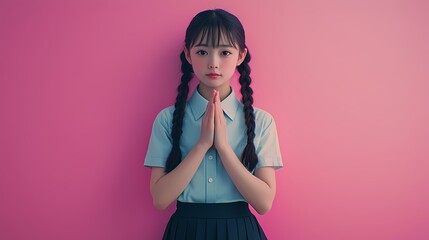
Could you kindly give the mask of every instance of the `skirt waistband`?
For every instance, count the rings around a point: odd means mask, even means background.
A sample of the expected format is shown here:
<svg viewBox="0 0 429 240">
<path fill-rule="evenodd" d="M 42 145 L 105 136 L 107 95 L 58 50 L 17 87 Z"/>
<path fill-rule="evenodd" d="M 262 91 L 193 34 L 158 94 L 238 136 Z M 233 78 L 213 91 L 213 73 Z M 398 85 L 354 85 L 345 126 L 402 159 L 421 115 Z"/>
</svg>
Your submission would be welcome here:
<svg viewBox="0 0 429 240">
<path fill-rule="evenodd" d="M 224 203 L 190 203 L 177 201 L 177 208 L 174 214 L 179 217 L 200 218 L 232 218 L 243 217 L 252 215 L 249 209 L 247 202 L 241 202 L 243 201 L 238 202 Z"/>
</svg>

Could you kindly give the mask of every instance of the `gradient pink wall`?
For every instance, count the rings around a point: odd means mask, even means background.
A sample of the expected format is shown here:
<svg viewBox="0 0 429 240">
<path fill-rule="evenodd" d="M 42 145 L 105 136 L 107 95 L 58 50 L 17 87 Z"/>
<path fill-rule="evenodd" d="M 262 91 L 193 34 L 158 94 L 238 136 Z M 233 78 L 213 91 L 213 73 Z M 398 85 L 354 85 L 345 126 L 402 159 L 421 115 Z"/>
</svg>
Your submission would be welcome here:
<svg viewBox="0 0 429 240">
<path fill-rule="evenodd" d="M 350 239 L 429 239 L 429 125 L 429 43 L 429 5 L 427 1 L 265 1 L 140 1 L 15 1 L 1 0 L 0 8 L 0 239 L 104 239 L 159 239 L 174 206 L 162 213 L 153 208 L 149 191 L 149 171 L 143 165 L 152 123 L 157 112 L 173 102 L 180 75 L 178 57 L 182 46 L 185 28 L 194 14 L 206 8 L 220 7 L 235 13 L 242 21 L 247 31 L 249 49 L 253 55 L 252 66 L 256 101 L 255 105 L 271 112 L 276 119 L 285 167 L 278 171 L 278 192 L 272 211 L 258 218 L 270 239 Z"/>
</svg>

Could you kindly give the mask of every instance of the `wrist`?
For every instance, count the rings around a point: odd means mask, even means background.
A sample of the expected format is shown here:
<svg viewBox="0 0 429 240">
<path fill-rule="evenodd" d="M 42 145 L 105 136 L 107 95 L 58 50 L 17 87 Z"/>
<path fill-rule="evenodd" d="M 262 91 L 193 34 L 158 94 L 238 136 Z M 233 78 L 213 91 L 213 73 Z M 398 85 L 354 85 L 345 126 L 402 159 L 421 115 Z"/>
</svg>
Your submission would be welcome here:
<svg viewBox="0 0 429 240">
<path fill-rule="evenodd" d="M 199 141 L 195 144 L 195 146 L 194 147 L 201 150 L 202 151 L 207 152 L 212 145 Z"/>
<path fill-rule="evenodd" d="M 227 144 L 219 144 L 215 146 L 216 149 L 219 154 L 221 154 L 225 153 L 229 151 L 232 151 L 232 149 L 229 144 L 225 143 Z"/>
</svg>

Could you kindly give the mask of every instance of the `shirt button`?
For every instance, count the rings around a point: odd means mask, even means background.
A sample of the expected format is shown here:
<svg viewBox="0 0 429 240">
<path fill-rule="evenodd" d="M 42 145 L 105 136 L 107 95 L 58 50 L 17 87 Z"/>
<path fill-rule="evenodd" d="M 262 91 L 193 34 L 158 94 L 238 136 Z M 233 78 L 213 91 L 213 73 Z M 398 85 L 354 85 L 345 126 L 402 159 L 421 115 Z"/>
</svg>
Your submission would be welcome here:
<svg viewBox="0 0 429 240">
<path fill-rule="evenodd" d="M 212 160 L 213 158 L 212 154 L 211 156 L 210 154 L 208 157 L 209 160 Z"/>
<path fill-rule="evenodd" d="M 215 180 L 212 178 L 208 178 L 208 182 L 211 183 Z"/>
</svg>

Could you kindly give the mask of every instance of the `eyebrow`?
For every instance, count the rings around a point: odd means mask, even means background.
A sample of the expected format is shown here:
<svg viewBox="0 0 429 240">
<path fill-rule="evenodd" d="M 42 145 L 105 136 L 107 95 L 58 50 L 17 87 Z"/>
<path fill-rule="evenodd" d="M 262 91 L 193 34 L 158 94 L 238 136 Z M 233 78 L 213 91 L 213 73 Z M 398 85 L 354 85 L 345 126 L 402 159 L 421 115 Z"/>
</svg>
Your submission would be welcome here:
<svg viewBox="0 0 429 240">
<path fill-rule="evenodd" d="M 207 44 L 198 44 L 194 46 L 197 47 L 202 46 L 205 47 L 209 47 L 209 45 Z M 234 47 L 231 45 L 219 45 L 216 47 Z"/>
</svg>

